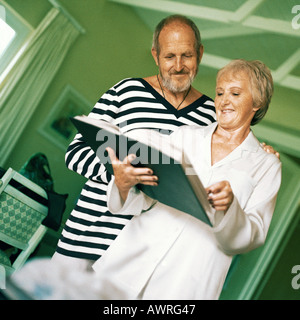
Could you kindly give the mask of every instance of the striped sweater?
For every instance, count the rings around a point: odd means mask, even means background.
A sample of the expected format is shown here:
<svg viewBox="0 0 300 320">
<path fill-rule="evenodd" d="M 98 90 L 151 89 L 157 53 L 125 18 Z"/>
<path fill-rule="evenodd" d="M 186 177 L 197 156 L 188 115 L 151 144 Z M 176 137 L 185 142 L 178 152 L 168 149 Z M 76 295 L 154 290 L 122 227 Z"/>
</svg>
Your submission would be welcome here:
<svg viewBox="0 0 300 320">
<path fill-rule="evenodd" d="M 95 260 L 101 257 L 132 216 L 113 215 L 108 211 L 106 201 L 107 187 L 111 177 L 94 153 L 82 139 L 81 135 L 77 134 L 67 150 L 66 157 L 66 163 L 68 168 L 84 176 L 88 179 L 83 188 L 77 203 L 66 223 L 56 249 L 58 253 L 72 257 Z M 204 95 L 185 108 L 177 110 L 154 89 L 148 82 L 140 78 L 128 78 L 120 82 L 106 92 L 95 105 L 88 117 L 105 120 L 117 124 L 124 133 L 136 129 L 156 129 L 167 134 L 172 132 L 178 127 L 184 125 L 196 125 L 205 126 L 215 121 L 215 112 L 214 103 L 212 99 Z"/>
</svg>

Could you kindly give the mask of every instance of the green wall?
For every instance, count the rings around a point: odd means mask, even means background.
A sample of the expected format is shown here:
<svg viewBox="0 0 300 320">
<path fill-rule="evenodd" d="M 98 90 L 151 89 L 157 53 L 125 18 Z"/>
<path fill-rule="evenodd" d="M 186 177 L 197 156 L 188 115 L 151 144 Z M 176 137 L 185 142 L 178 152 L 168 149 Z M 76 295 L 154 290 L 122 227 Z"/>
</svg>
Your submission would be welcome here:
<svg viewBox="0 0 300 320">
<path fill-rule="evenodd" d="M 64 160 L 65 152 L 39 133 L 39 129 L 51 112 L 52 108 L 65 86 L 69 84 L 74 88 L 90 102 L 90 106 L 87 111 L 88 112 L 103 93 L 113 85 L 124 78 L 133 76 L 138 77 L 148 76 L 156 72 L 156 66 L 152 61 L 152 57 L 150 52 L 152 36 L 151 32 L 129 7 L 122 7 L 103 0 L 61 0 L 62 4 L 85 29 L 86 33 L 79 36 L 70 50 L 62 66 L 54 79 L 13 151 L 6 163 L 5 167 L 11 167 L 17 170 L 36 152 L 42 152 L 47 155 L 54 180 L 55 191 L 61 193 L 68 193 L 67 207 L 64 217 L 66 219 L 73 207 L 86 179 L 66 168 Z M 8 0 L 7 2 L 35 28 L 52 7 L 47 0 Z M 61 232 L 55 233 L 50 230 L 52 237 L 58 237 Z M 50 241 L 49 235 L 44 241 Z"/>
</svg>

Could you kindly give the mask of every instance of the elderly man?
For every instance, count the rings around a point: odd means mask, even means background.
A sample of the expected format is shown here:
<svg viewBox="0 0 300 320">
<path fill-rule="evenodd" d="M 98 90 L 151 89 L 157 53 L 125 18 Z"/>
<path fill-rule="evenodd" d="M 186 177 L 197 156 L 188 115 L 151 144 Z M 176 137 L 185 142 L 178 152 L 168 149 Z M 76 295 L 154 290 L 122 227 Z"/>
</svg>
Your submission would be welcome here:
<svg viewBox="0 0 300 320">
<path fill-rule="evenodd" d="M 164 133 L 169 134 L 182 125 L 191 125 L 206 126 L 215 121 L 215 109 L 213 100 L 193 87 L 192 83 L 198 71 L 198 67 L 203 54 L 203 47 L 199 31 L 195 24 L 188 18 L 178 15 L 174 15 L 164 19 L 157 25 L 153 38 L 152 54 L 159 70 L 159 74 L 144 78 L 129 78 L 121 81 L 104 93 L 88 116 L 97 119 L 102 119 L 117 125 L 125 132 L 136 129 L 156 129 Z M 102 256 L 127 223 L 131 220 L 132 215 L 112 215 L 107 208 L 107 187 L 111 177 L 98 157 L 85 142 L 78 133 L 70 145 L 66 154 L 66 163 L 68 168 L 89 179 L 83 188 L 80 197 L 65 226 L 56 250 L 53 260 L 59 260 L 63 259 L 64 263 L 70 262 L 72 268 L 76 267 L 83 270 L 90 269 L 91 264 Z"/>
<path fill-rule="evenodd" d="M 152 55 L 159 69 L 159 74 L 146 78 L 129 78 L 121 81 L 106 92 L 95 105 L 89 116 L 98 119 L 102 119 L 118 125 L 124 132 L 136 129 L 157 129 L 166 133 L 171 133 L 178 127 L 184 125 L 196 125 L 205 126 L 215 121 L 215 110 L 213 100 L 192 87 L 192 82 L 197 74 L 199 64 L 204 53 L 199 31 L 194 23 L 185 17 L 176 15 L 168 17 L 160 22 L 155 30 L 153 38 Z M 77 134 L 67 150 L 66 161 L 68 168 L 88 178 L 79 199 L 66 224 L 61 236 L 54 259 L 62 258 L 70 260 L 74 268 L 75 260 L 84 269 L 94 261 L 100 258 L 132 216 L 114 216 L 109 213 L 106 202 L 107 185 L 111 178 L 101 161 L 82 139 L 81 135 Z"/>
</svg>

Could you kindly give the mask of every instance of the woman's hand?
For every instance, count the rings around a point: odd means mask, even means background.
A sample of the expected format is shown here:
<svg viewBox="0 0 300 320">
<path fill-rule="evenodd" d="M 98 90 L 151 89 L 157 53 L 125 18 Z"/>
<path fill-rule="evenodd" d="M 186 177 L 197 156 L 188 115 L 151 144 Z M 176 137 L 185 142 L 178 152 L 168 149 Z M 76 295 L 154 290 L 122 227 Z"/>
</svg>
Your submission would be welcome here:
<svg viewBox="0 0 300 320">
<path fill-rule="evenodd" d="M 135 185 L 140 183 L 145 185 L 158 186 L 158 177 L 153 175 L 153 171 L 148 168 L 137 168 L 131 165 L 131 162 L 135 159 L 135 155 L 132 154 L 125 157 L 123 161 L 121 161 L 117 158 L 113 149 L 107 148 L 108 153 L 111 161 L 114 173 L 115 179 L 115 183 L 119 190 L 121 197 L 125 201 L 128 195 L 129 190 Z"/>
<path fill-rule="evenodd" d="M 224 213 L 226 213 L 232 202 L 234 197 L 231 187 L 230 183 L 227 181 L 223 181 L 216 183 L 205 189 L 208 195 L 208 200 L 215 210 L 220 211 L 224 211 Z"/>
</svg>

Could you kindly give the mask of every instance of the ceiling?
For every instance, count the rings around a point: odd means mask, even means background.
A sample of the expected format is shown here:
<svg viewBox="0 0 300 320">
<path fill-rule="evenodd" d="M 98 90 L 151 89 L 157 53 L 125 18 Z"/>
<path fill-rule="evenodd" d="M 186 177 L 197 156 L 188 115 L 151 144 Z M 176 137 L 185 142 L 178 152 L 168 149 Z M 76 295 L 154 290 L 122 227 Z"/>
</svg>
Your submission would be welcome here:
<svg viewBox="0 0 300 320">
<path fill-rule="evenodd" d="M 200 30 L 202 39 L 205 49 L 205 53 L 201 64 L 210 68 L 219 69 L 233 59 L 238 58 L 262 60 L 272 71 L 274 82 L 282 86 L 300 91 L 300 0 L 171 0 L 167 1 L 161 0 L 111 0 L 109 1 L 131 6 L 148 27 L 153 31 L 157 23 L 167 15 L 176 13 L 188 16 L 195 22 Z"/>
</svg>

